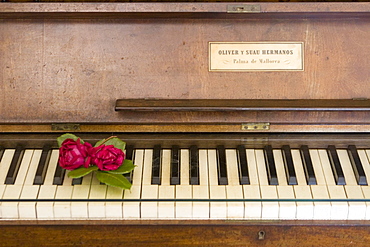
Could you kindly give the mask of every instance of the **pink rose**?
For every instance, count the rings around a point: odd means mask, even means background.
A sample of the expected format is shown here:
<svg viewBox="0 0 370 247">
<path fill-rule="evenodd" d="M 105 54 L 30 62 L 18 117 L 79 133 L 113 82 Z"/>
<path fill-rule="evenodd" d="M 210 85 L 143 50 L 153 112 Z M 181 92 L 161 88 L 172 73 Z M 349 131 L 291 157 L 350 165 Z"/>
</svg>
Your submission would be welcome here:
<svg viewBox="0 0 370 247">
<path fill-rule="evenodd" d="M 115 170 L 119 168 L 122 164 L 125 158 L 125 155 L 121 149 L 117 148 L 116 148 L 112 145 L 100 145 L 100 146 L 93 148 L 94 149 L 90 152 L 91 158 L 91 163 L 94 165 L 98 166 L 99 169 L 105 171 Z"/>
<path fill-rule="evenodd" d="M 69 170 L 73 170 L 82 166 L 86 168 L 89 166 L 90 162 L 90 157 L 88 157 L 89 151 L 92 147 L 91 144 L 87 143 L 81 144 L 80 138 L 78 138 L 76 142 L 72 139 L 68 139 L 64 140 L 59 150 L 59 165 L 63 168 Z"/>
</svg>

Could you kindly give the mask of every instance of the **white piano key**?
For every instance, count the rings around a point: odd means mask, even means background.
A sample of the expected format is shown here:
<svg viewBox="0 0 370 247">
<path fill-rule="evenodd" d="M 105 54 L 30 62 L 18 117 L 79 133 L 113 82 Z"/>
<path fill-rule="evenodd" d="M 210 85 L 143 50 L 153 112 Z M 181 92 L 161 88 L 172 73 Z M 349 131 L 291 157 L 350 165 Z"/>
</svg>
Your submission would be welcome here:
<svg viewBox="0 0 370 247">
<path fill-rule="evenodd" d="M 300 151 L 297 149 L 292 149 L 291 151 L 292 155 L 293 163 L 295 169 L 297 180 L 298 185 L 293 186 L 295 197 L 296 199 L 305 200 L 311 200 L 312 196 L 310 186 L 308 186 L 306 180 L 303 166 Z M 296 203 L 297 206 L 296 211 L 296 218 L 301 220 L 306 219 L 310 219 L 314 218 L 314 206 L 313 202 L 307 202 L 301 201 Z"/>
<path fill-rule="evenodd" d="M 323 220 L 327 220 L 331 218 L 331 212 L 332 206 L 330 202 L 320 202 L 316 201 L 315 203 L 314 201 L 314 219 Z M 311 185 L 310 188 L 311 186 L 312 195 L 313 199 L 330 199 L 329 194 L 326 186 L 316 185 Z"/>
<path fill-rule="evenodd" d="M 25 179 L 29 166 L 30 165 L 33 153 L 33 150 L 26 150 L 24 153 L 16 178 L 15 183 L 6 185 L 5 190 L 3 194 L 3 199 L 19 199 L 21 195 L 21 193 Z M 19 214 L 18 207 L 19 202 L 4 202 L 1 204 L 2 218 L 12 219 L 16 219 L 19 218 Z"/>
<path fill-rule="evenodd" d="M 187 149 L 181 149 L 180 154 L 181 152 L 181 156 L 180 163 L 181 161 L 180 170 L 180 185 L 176 185 L 175 187 L 176 191 L 175 190 L 175 195 L 177 199 L 191 199 L 193 198 L 192 193 L 192 185 L 189 185 L 189 173 L 190 169 L 189 158 L 189 150 Z M 175 213 L 176 218 L 181 219 L 191 219 L 192 217 L 192 202 L 190 201 L 188 202 L 176 202 L 175 205 L 176 212 Z"/>
<path fill-rule="evenodd" d="M 88 202 L 88 214 L 90 219 L 97 219 L 101 218 L 102 219 L 106 217 L 105 212 L 105 201 L 107 189 L 107 185 L 103 184 L 100 184 L 100 181 L 96 178 L 95 173 L 92 177 L 91 185 L 90 188 L 89 199 L 98 200 L 100 201 L 92 201 Z"/>
<path fill-rule="evenodd" d="M 365 219 L 367 211 L 367 206 L 365 202 L 349 202 L 348 215 L 348 220 L 361 220 Z M 348 199 L 364 199 L 364 196 L 361 187 L 356 185 L 346 185 L 345 188 L 346 194 Z"/>
<path fill-rule="evenodd" d="M 245 199 L 260 200 L 261 198 L 258 176 L 256 159 L 254 149 L 246 149 L 247 160 L 249 176 L 250 180 L 250 185 L 243 185 L 243 194 Z M 262 203 L 259 201 L 246 201 L 244 204 L 245 209 L 244 212 L 244 218 L 249 219 L 261 219 L 262 209 Z"/>
<path fill-rule="evenodd" d="M 151 150 L 147 149 L 146 151 L 145 149 L 144 162 L 143 170 L 142 187 L 141 198 L 144 199 L 158 199 L 158 185 L 152 185 L 151 182 L 152 168 L 152 164 L 153 150 Z M 141 202 L 141 218 L 146 219 L 157 219 L 158 217 L 158 202 L 154 201 L 152 202 Z"/>
<path fill-rule="evenodd" d="M 317 183 L 317 185 L 310 185 L 311 188 L 313 199 L 331 199 L 328 186 L 327 185 L 327 181 L 325 175 L 324 175 L 326 171 L 323 168 L 321 159 L 326 156 L 328 158 L 326 150 L 320 150 L 314 149 L 316 150 L 310 150 L 310 154 L 311 156 L 315 174 Z M 332 214 L 333 204 L 330 202 L 314 202 L 315 208 L 314 219 L 330 219 Z M 334 183 L 334 179 L 332 182 Z"/>
<path fill-rule="evenodd" d="M 58 163 L 59 154 L 59 150 L 53 150 L 51 154 L 50 159 L 45 178 L 44 183 L 44 184 L 40 186 L 38 197 L 38 199 L 54 199 L 55 197 L 56 190 L 57 186 L 53 184 L 53 179 L 56 167 L 57 167 Z M 54 210 L 53 208 L 54 202 L 50 201 L 50 202 L 36 202 L 37 218 L 40 219 L 53 219 L 54 217 Z"/>
<path fill-rule="evenodd" d="M 0 185 L 4 185 L 5 183 L 6 176 L 8 172 L 11 162 L 15 152 L 15 149 L 5 149 L 3 156 L 0 163 Z"/>
<path fill-rule="evenodd" d="M 261 219 L 262 215 L 262 203 L 259 201 L 249 201 L 245 202 L 244 214 L 244 218 L 247 219 Z M 261 196 L 260 189 L 258 185 L 243 185 L 243 195 L 245 199 L 260 200 Z"/>
<path fill-rule="evenodd" d="M 90 191 L 92 179 L 92 173 L 85 175 L 82 179 L 82 180 L 81 184 L 73 186 L 72 199 L 72 200 L 85 199 L 83 200 L 88 199 Z M 88 208 L 88 202 L 84 201 L 72 201 L 71 204 L 71 214 L 72 218 L 79 219 L 85 219 L 89 217 Z"/>
<path fill-rule="evenodd" d="M 344 188 L 348 199 L 364 199 L 361 187 L 357 183 L 353 170 L 352 165 L 349 158 L 347 150 L 339 149 L 337 151 L 338 155 L 346 182 Z M 365 202 L 348 202 L 348 220 L 356 220 L 365 219 L 367 208 Z"/>
<path fill-rule="evenodd" d="M 34 150 L 30 166 L 27 173 L 21 194 L 20 198 L 23 199 L 36 199 L 38 195 L 40 185 L 33 185 L 33 181 L 35 176 L 38 164 L 41 156 L 42 150 Z M 19 202 L 19 215 L 21 219 L 36 219 L 36 202 Z"/>
<path fill-rule="evenodd" d="M 8 171 L 10 164 L 15 151 L 14 149 L 6 149 L 3 154 L 3 156 L 1 160 L 0 161 L 0 199 L 4 198 L 3 197 L 3 194 L 5 190 L 6 187 L 5 182 L 6 175 Z M 2 217 L 2 213 L 1 206 L 2 203 L 0 201 L 0 217 Z"/>
<path fill-rule="evenodd" d="M 369 160 L 367 154 L 370 150 L 366 150 L 362 149 L 357 151 L 359 152 L 358 153 L 365 172 L 368 184 L 370 184 L 370 167 Z M 367 186 L 361 186 L 362 191 L 365 199 L 370 199 L 370 187 L 369 185 Z M 365 219 L 368 220 L 370 219 L 370 202 L 365 202 L 366 206 L 366 210 Z"/>
<path fill-rule="evenodd" d="M 227 169 L 228 185 L 226 185 L 226 199 L 243 199 L 243 188 L 240 184 L 238 167 L 237 154 L 236 149 L 225 149 Z M 244 202 L 227 202 L 227 218 L 232 219 L 240 219 L 244 218 Z"/>
<path fill-rule="evenodd" d="M 278 198 L 281 199 L 287 199 L 294 200 L 295 198 L 294 192 L 292 186 L 288 186 L 287 181 L 287 179 L 285 171 L 284 163 L 281 150 L 275 150 L 274 148 L 273 152 L 275 163 L 278 181 L 279 181 L 279 185 L 276 186 L 277 190 Z M 293 201 L 289 202 L 279 202 L 279 218 L 282 219 L 295 219 L 296 217 L 296 203 Z"/>
<path fill-rule="evenodd" d="M 210 199 L 226 199 L 226 190 L 225 185 L 218 185 L 217 159 L 216 149 L 211 149 L 209 150 L 208 151 L 208 168 L 210 197 Z M 210 202 L 210 219 L 223 219 L 227 218 L 227 216 L 226 201 L 222 201 L 220 202 Z"/>
<path fill-rule="evenodd" d="M 158 188 L 158 193 L 159 199 L 174 199 L 175 197 L 175 187 L 174 185 L 170 185 L 171 155 L 171 150 L 169 149 L 166 149 L 162 150 L 162 159 L 161 180 L 161 184 Z M 175 202 L 173 201 L 171 202 L 158 202 L 158 217 L 161 219 L 171 219 L 175 218 Z"/>
<path fill-rule="evenodd" d="M 368 149 L 365 150 L 363 149 L 359 150 L 358 151 L 359 155 L 366 175 L 368 184 L 370 184 L 370 166 L 369 162 L 370 158 L 370 150 Z"/>
<path fill-rule="evenodd" d="M 300 201 L 302 202 L 297 202 L 297 206 L 296 219 L 302 220 L 313 219 L 314 217 L 314 204 L 311 202 Z M 305 200 L 311 200 L 312 198 L 311 191 L 309 186 L 296 185 L 295 187 L 294 185 L 294 190 L 296 199 Z"/>
<path fill-rule="evenodd" d="M 255 150 L 253 149 L 246 149 L 246 153 L 248 166 L 248 170 L 250 178 L 250 185 L 258 185 L 260 184 L 258 174 L 258 173 Z"/>
<path fill-rule="evenodd" d="M 105 211 L 106 219 L 122 219 L 123 215 L 123 203 L 118 201 L 107 201 L 105 204 Z M 107 187 L 106 198 L 107 200 L 112 199 L 122 199 L 125 192 L 123 189 L 117 187 L 109 186 Z"/>
<path fill-rule="evenodd" d="M 151 165 L 151 159 L 152 151 L 150 150 L 137 149 L 135 151 L 134 160 L 135 168 L 133 172 L 132 185 L 131 190 L 125 190 L 123 194 L 123 199 L 141 199 L 142 187 L 143 174 L 144 158 L 144 152 L 145 154 L 145 165 Z M 140 209 L 141 203 L 139 202 L 131 202 L 123 201 L 122 207 L 123 217 L 127 219 L 139 219 L 141 216 L 141 207 Z M 150 176 L 149 179 L 150 182 Z"/>
<path fill-rule="evenodd" d="M 73 190 L 74 186 L 72 186 L 72 181 L 73 179 L 69 177 L 68 176 L 69 171 L 66 171 L 63 182 L 63 184 L 57 186 L 56 191 L 55 199 L 60 200 L 65 200 L 67 201 L 55 201 L 54 204 L 54 215 L 55 219 L 65 219 L 72 218 L 71 209 L 71 202 L 67 200 L 72 199 Z"/>
<path fill-rule="evenodd" d="M 15 219 L 19 218 L 18 209 L 18 202 L 2 202 L 1 205 L 2 218 L 7 219 Z M 22 186 L 20 185 L 12 185 L 11 188 L 8 184 L 5 188 L 2 199 L 19 199 L 22 190 Z"/>
<path fill-rule="evenodd" d="M 209 219 L 210 215 L 210 206 L 209 202 L 205 202 L 195 201 L 198 199 L 209 199 L 208 173 L 208 163 L 207 150 L 203 149 L 199 149 L 199 185 L 193 185 L 193 200 L 194 198 L 193 207 L 193 218 L 196 219 Z"/>
<path fill-rule="evenodd" d="M 347 199 L 347 197 L 343 186 L 341 185 L 336 185 L 333 174 L 331 168 L 329 159 L 326 150 L 318 150 L 318 152 L 320 157 L 322 168 L 325 177 L 327 188 L 329 193 L 330 199 Z M 341 219 L 343 220 L 348 219 L 348 203 L 346 202 L 331 202 L 331 219 Z"/>
<path fill-rule="evenodd" d="M 262 149 L 256 149 L 255 151 L 258 174 L 260 184 L 260 188 L 261 196 L 264 199 L 274 199 L 277 201 L 263 202 L 262 203 L 262 219 L 278 219 L 279 217 L 279 204 L 277 200 L 278 198 L 276 187 L 276 186 L 268 184 L 266 168 L 264 154 Z"/>
<path fill-rule="evenodd" d="M 4 185 L 0 185 L 0 198 L 2 198 L 4 193 L 5 189 L 6 186 Z M 0 218 L 2 218 L 2 211 L 0 206 Z M 0 205 L 1 207 L 1 202 Z"/>
</svg>

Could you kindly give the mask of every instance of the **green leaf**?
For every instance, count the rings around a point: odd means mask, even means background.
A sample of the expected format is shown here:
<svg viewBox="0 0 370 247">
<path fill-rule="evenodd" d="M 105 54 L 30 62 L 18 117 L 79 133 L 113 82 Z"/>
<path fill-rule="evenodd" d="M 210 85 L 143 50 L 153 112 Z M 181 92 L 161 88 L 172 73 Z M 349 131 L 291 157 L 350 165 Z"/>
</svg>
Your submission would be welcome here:
<svg viewBox="0 0 370 247">
<path fill-rule="evenodd" d="M 99 181 L 104 183 L 110 186 L 112 186 L 124 189 L 129 189 L 131 188 L 131 184 L 123 175 L 117 174 L 113 174 L 100 171 L 96 171 L 96 176 Z"/>
<path fill-rule="evenodd" d="M 123 163 L 119 168 L 115 170 L 107 171 L 108 173 L 115 174 L 123 174 L 131 172 L 135 167 L 132 160 L 125 159 Z"/>
<path fill-rule="evenodd" d="M 105 139 L 97 142 L 95 145 L 95 147 L 97 147 L 103 144 L 106 145 L 114 145 L 114 147 L 121 149 L 123 152 L 125 149 L 126 143 L 120 139 L 116 137 L 110 139 L 109 140 Z"/>
<path fill-rule="evenodd" d="M 96 166 L 90 166 L 92 167 L 84 168 L 85 167 L 78 168 L 69 172 L 68 175 L 68 177 L 75 178 L 79 178 L 84 176 L 94 171 L 98 170 L 98 167 Z"/>
<path fill-rule="evenodd" d="M 64 134 L 57 138 L 58 146 L 61 147 L 62 143 L 67 139 L 73 139 L 74 141 L 78 141 L 76 140 L 80 137 L 77 137 L 76 135 L 68 133 L 67 133 L 65 134 Z M 81 138 L 80 140 L 82 145 L 84 142 Z"/>
</svg>

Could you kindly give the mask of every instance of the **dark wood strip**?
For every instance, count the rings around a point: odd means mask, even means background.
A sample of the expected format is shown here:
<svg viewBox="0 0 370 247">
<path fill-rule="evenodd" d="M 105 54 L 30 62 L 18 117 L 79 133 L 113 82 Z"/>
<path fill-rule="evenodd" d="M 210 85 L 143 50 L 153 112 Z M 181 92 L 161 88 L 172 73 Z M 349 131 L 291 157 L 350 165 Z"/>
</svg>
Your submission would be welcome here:
<svg viewBox="0 0 370 247">
<path fill-rule="evenodd" d="M 122 99 L 116 101 L 115 111 L 199 111 L 349 111 L 370 111 L 370 100 L 336 99 L 290 99 L 285 100 L 279 99 L 254 99 L 252 100 L 238 99 L 161 99 Z"/>
</svg>

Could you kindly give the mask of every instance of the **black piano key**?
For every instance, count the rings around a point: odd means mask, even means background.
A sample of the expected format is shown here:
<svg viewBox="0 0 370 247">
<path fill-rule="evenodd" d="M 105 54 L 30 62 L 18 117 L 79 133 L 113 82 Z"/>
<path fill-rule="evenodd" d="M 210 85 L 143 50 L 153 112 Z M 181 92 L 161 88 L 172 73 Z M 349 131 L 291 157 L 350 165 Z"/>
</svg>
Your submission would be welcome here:
<svg viewBox="0 0 370 247">
<path fill-rule="evenodd" d="M 82 181 L 83 177 L 79 177 L 81 178 L 73 178 L 72 181 L 72 185 L 81 185 L 82 183 Z"/>
<path fill-rule="evenodd" d="M 170 177 L 170 184 L 173 185 L 179 185 L 180 183 L 180 150 L 179 146 L 175 145 L 173 146 L 172 147 L 171 154 L 171 158 Z"/>
<path fill-rule="evenodd" d="M 357 151 L 357 149 L 355 145 L 349 145 L 348 148 L 348 152 L 352 167 L 358 185 L 368 185 L 366 175 L 364 171 L 362 163 Z"/>
<path fill-rule="evenodd" d="M 23 156 L 24 152 L 24 148 L 21 146 L 17 146 L 8 171 L 5 181 L 5 184 L 14 184 L 18 173 Z"/>
<path fill-rule="evenodd" d="M 34 185 L 42 185 L 44 182 L 50 159 L 51 151 L 51 147 L 47 145 L 46 144 L 43 148 L 41 156 L 36 172 L 34 180 Z M 59 173 L 56 175 L 61 176 L 62 170 L 58 164 L 57 167 L 57 171 L 59 168 Z"/>
<path fill-rule="evenodd" d="M 312 162 L 311 156 L 310 155 L 309 150 L 307 145 L 302 145 L 300 148 L 301 157 L 304 170 L 304 171 L 306 178 L 307 185 L 317 185 L 317 183 L 313 167 Z"/>
<path fill-rule="evenodd" d="M 278 181 L 275 163 L 273 155 L 272 145 L 268 145 L 264 147 L 265 160 L 266 164 L 266 168 L 269 185 L 278 185 Z"/>
<path fill-rule="evenodd" d="M 245 147 L 242 145 L 238 145 L 237 148 L 239 171 L 239 175 L 240 183 L 241 185 L 245 184 L 246 185 L 250 184 L 249 173 Z"/>
<path fill-rule="evenodd" d="M 65 174 L 65 168 L 64 170 L 61 166 L 57 165 L 54 175 L 53 180 L 53 185 L 62 185 L 63 183 L 64 178 Z"/>
<path fill-rule="evenodd" d="M 334 145 L 329 145 L 327 149 L 327 151 L 329 158 L 333 174 L 335 181 L 337 185 L 346 185 L 344 175 L 340 162 L 336 149 Z"/>
<path fill-rule="evenodd" d="M 125 155 L 125 159 L 132 160 L 133 158 L 134 146 L 132 145 L 128 145 L 126 146 Z"/>
<path fill-rule="evenodd" d="M 155 145 L 153 149 L 152 169 L 152 173 L 151 184 L 156 185 L 160 185 L 161 183 L 161 146 L 159 145 Z"/>
<path fill-rule="evenodd" d="M 190 151 L 189 155 L 190 161 L 190 185 L 198 185 L 200 184 L 199 179 L 199 159 L 198 150 L 197 146 L 193 145 L 191 146 L 190 147 Z"/>
<path fill-rule="evenodd" d="M 132 160 L 133 160 L 134 156 L 134 146 L 132 145 L 127 145 L 126 147 L 125 154 L 125 156 L 126 154 L 125 159 Z M 132 183 L 133 173 L 133 171 L 132 171 L 129 173 L 123 174 L 130 183 Z"/>
<path fill-rule="evenodd" d="M 218 184 L 221 185 L 227 185 L 228 183 L 227 173 L 226 160 L 226 155 L 224 146 L 220 145 L 218 146 L 217 147 L 217 166 L 218 180 Z"/>
<path fill-rule="evenodd" d="M 282 151 L 284 162 L 285 169 L 287 178 L 287 181 L 288 185 L 297 185 L 297 179 L 293 162 L 291 151 L 290 147 L 288 145 L 284 145 L 283 147 L 282 145 Z"/>
<path fill-rule="evenodd" d="M 1 162 L 4 152 L 5 151 L 3 147 L 1 145 L 0 148 L 0 162 Z"/>
</svg>

